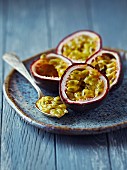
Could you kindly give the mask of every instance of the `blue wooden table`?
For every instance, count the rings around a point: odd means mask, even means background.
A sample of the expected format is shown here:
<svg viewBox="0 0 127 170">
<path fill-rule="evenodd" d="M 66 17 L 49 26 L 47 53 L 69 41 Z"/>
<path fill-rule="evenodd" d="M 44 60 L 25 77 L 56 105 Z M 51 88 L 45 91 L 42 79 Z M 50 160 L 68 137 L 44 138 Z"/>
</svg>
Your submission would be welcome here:
<svg viewBox="0 0 127 170">
<path fill-rule="evenodd" d="M 1 115 L 0 119 L 1 125 L 1 169 L 4 170 L 127 170 L 127 128 L 122 129 L 108 133 L 96 135 L 78 136 L 57 135 L 46 132 L 26 123 L 26 122 L 22 120 L 6 101 L 2 93 L 2 85 L 4 80 L 11 68 L 2 61 L 2 55 L 7 51 L 15 51 L 20 56 L 22 60 L 41 52 L 50 48 L 54 48 L 63 37 L 77 30 L 88 29 L 98 32 L 103 37 L 103 45 L 118 48 L 127 49 L 127 0 L 62 0 L 40 0 L 36 1 L 32 0 L 0 0 L 0 78 L 0 111 Z"/>
</svg>

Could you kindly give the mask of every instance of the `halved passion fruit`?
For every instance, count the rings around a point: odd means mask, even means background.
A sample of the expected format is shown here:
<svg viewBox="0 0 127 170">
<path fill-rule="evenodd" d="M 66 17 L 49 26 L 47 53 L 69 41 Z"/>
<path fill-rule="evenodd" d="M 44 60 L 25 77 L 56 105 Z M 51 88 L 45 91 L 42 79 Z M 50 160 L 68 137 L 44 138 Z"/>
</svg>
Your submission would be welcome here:
<svg viewBox="0 0 127 170">
<path fill-rule="evenodd" d="M 58 45 L 56 49 L 56 51 L 57 53 L 62 55 L 68 58 L 74 62 L 75 63 L 85 63 L 86 60 L 92 55 L 101 49 L 102 45 L 102 41 L 100 35 L 97 34 L 97 33 L 90 31 L 83 30 L 81 31 L 75 32 L 68 36 L 63 39 Z"/>
<path fill-rule="evenodd" d="M 122 72 L 121 59 L 119 54 L 115 51 L 103 49 L 101 50 L 89 58 L 86 62 L 86 63 L 90 64 L 100 71 L 101 72 L 106 75 L 109 81 L 110 86 L 110 90 L 113 87 L 120 87 L 118 86 L 122 81 L 122 76 L 123 78 L 122 74 L 123 74 Z"/>
<path fill-rule="evenodd" d="M 38 84 L 44 88 L 49 91 L 55 92 L 58 91 L 59 81 L 60 80 L 62 75 L 67 68 L 69 66 L 73 63 L 68 59 L 63 56 L 55 54 L 56 53 L 50 53 L 48 54 L 42 54 L 38 60 L 33 63 L 32 62 L 31 68 L 31 72 L 37 84 Z"/>
<path fill-rule="evenodd" d="M 96 69 L 90 65 L 86 64 L 73 64 L 73 65 L 68 67 L 66 71 L 64 73 L 60 81 L 60 96 L 64 103 L 67 104 L 68 107 L 73 110 L 84 111 L 92 109 L 98 107 L 108 93 L 109 85 L 108 79 L 103 75 Z"/>
</svg>

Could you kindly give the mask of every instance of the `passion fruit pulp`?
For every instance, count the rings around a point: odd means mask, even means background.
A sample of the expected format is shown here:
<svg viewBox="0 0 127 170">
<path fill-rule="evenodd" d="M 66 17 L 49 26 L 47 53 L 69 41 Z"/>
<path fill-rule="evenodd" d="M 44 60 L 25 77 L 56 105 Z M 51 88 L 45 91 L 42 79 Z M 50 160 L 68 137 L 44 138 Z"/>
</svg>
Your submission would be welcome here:
<svg viewBox="0 0 127 170">
<path fill-rule="evenodd" d="M 74 62 L 75 63 L 85 63 L 86 60 L 92 55 L 101 49 L 102 45 L 102 41 L 100 35 L 94 32 L 85 30 L 81 30 L 83 31 L 78 31 L 71 34 L 63 39 L 58 45 L 56 49 L 56 51 L 57 53 L 62 55 L 68 58 Z"/>
<path fill-rule="evenodd" d="M 44 96 L 36 102 L 36 107 L 43 112 L 46 113 L 47 116 L 60 118 L 61 117 L 67 113 L 68 113 L 67 108 L 66 110 L 66 105 L 62 103 L 62 102 L 59 96 L 55 97 L 48 96 Z"/>
<path fill-rule="evenodd" d="M 31 74 L 32 74 L 37 84 L 38 84 L 42 87 L 47 91 L 52 92 L 57 92 L 59 87 L 59 80 L 60 80 L 62 75 L 68 66 L 69 66 L 73 63 L 68 59 L 64 57 L 64 56 L 53 53 L 48 53 L 50 54 L 42 54 L 39 59 L 32 63 L 31 66 L 30 71 L 31 69 Z"/>
<path fill-rule="evenodd" d="M 59 93 L 62 100 L 70 109 L 80 111 L 84 111 L 92 109 L 98 107 L 105 98 L 107 96 L 109 88 L 109 82 L 107 78 L 96 69 L 90 65 L 86 64 L 80 64 L 74 64 L 73 65 L 68 67 L 66 71 L 64 73 L 60 81 L 60 89 Z"/>
<path fill-rule="evenodd" d="M 86 62 L 86 63 L 90 64 L 100 71 L 102 73 L 106 75 L 109 81 L 110 89 L 113 88 L 113 89 L 118 88 L 121 83 L 122 83 L 123 75 L 121 59 L 119 54 L 115 51 L 103 49 L 101 50 L 89 58 Z"/>
</svg>

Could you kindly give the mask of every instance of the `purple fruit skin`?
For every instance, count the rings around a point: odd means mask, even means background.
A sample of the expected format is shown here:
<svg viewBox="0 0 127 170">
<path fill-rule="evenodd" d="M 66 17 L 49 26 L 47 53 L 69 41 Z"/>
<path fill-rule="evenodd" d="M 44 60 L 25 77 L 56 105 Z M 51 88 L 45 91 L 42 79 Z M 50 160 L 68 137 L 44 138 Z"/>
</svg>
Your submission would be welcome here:
<svg viewBox="0 0 127 170">
<path fill-rule="evenodd" d="M 102 48 L 102 49 L 98 51 L 89 58 L 86 60 L 86 64 L 89 60 L 90 59 L 93 57 L 102 50 L 106 50 L 117 53 L 119 57 L 120 61 L 120 73 L 116 83 L 108 89 L 110 90 L 108 91 L 112 92 L 119 88 L 123 81 L 124 73 L 124 71 L 122 59 L 120 53 L 114 50 L 110 50 L 105 48 Z"/>
<path fill-rule="evenodd" d="M 96 101 L 92 101 L 86 104 L 86 103 L 84 104 L 83 102 L 82 104 L 78 103 L 70 103 L 63 97 L 62 92 L 61 82 L 63 81 L 63 78 L 66 73 L 70 67 L 73 67 L 75 65 L 84 65 L 82 64 L 74 64 L 71 66 L 69 66 L 62 76 L 60 81 L 59 84 L 59 94 L 61 98 L 62 101 L 66 104 L 69 109 L 74 110 L 77 112 L 79 112 L 88 111 L 96 108 L 100 106 L 104 101 L 108 95 L 109 89 L 109 82 L 106 76 L 101 73 L 105 78 L 107 81 L 107 87 L 105 95 L 101 98 Z M 89 66 L 93 68 L 95 68 L 89 64 L 86 64 Z"/>
<path fill-rule="evenodd" d="M 32 65 L 40 59 L 41 58 L 38 59 L 31 64 L 30 69 L 31 74 L 37 84 L 45 90 L 50 93 L 60 94 L 59 93 L 59 80 L 48 79 L 40 78 L 36 76 L 35 75 L 33 71 L 32 70 Z M 71 60 L 67 59 L 71 62 L 72 64 Z M 50 54 L 49 52 L 47 55 Z M 62 56 L 65 58 L 67 57 Z"/>
<path fill-rule="evenodd" d="M 80 30 L 75 32 L 74 32 L 71 34 L 70 34 L 64 38 L 60 41 L 56 48 L 56 52 L 58 55 L 58 50 L 59 46 L 64 40 L 73 35 L 79 32 L 83 32 L 87 31 L 95 34 L 99 37 L 100 41 L 100 49 L 96 52 L 100 51 L 101 48 L 102 50 L 102 40 L 101 36 L 97 33 L 93 31 L 89 30 Z"/>
</svg>

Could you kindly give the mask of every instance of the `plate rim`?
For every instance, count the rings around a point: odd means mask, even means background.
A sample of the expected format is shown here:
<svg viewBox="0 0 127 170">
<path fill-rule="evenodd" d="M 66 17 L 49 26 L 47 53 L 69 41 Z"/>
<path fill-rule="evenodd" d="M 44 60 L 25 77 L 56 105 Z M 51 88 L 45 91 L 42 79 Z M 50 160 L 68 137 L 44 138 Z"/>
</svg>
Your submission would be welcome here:
<svg viewBox="0 0 127 170">
<path fill-rule="evenodd" d="M 5 97 L 7 101 L 10 105 L 18 114 L 21 118 L 32 125 L 36 126 L 37 127 L 45 130 L 46 131 L 55 133 L 60 134 L 78 135 L 96 134 L 108 132 L 112 130 L 116 130 L 127 126 L 127 120 L 120 123 L 116 123 L 115 125 L 106 126 L 93 128 L 73 128 L 65 126 L 65 125 L 61 127 L 57 125 L 48 124 L 37 120 L 31 117 L 26 113 L 22 111 L 22 109 L 17 106 L 13 99 L 10 95 L 8 90 L 9 82 L 11 78 L 15 71 L 15 69 L 12 69 L 6 77 L 3 84 L 3 92 Z M 43 53 L 47 53 L 52 52 L 56 49 L 54 48 L 47 50 L 39 53 L 35 55 L 24 60 L 23 59 L 23 63 L 25 63 L 38 56 L 42 54 Z M 127 53 L 127 51 L 122 49 L 111 48 L 109 47 L 105 47 L 105 48 L 118 51 L 118 52 L 122 52 Z"/>
</svg>

